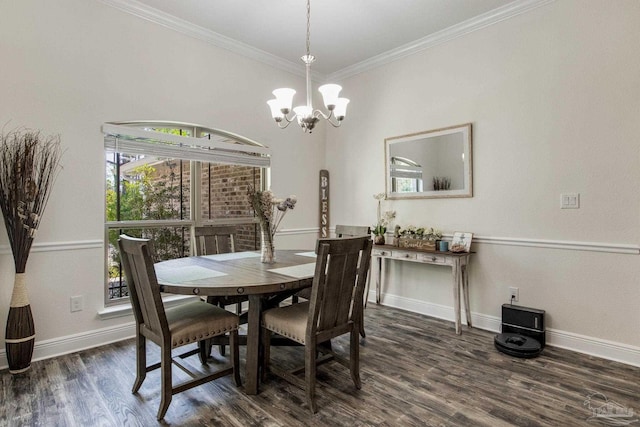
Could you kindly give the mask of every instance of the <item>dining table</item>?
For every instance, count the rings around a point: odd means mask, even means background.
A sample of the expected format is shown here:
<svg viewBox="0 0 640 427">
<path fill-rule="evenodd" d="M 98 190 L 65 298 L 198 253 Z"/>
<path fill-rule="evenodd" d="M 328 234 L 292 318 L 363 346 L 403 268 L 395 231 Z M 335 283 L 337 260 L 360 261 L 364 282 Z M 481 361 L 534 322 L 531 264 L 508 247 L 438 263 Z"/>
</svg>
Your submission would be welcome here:
<svg viewBox="0 0 640 427">
<path fill-rule="evenodd" d="M 202 297 L 211 296 L 229 296 L 246 295 L 248 299 L 245 375 L 245 392 L 250 395 L 258 394 L 259 384 L 260 344 L 260 324 L 262 311 L 279 305 L 282 301 L 301 289 L 311 286 L 315 270 L 316 253 L 312 251 L 298 250 L 277 250 L 275 263 L 262 263 L 260 251 L 239 252 L 201 256 L 192 256 L 159 262 L 155 264 L 156 275 L 161 292 Z"/>
</svg>

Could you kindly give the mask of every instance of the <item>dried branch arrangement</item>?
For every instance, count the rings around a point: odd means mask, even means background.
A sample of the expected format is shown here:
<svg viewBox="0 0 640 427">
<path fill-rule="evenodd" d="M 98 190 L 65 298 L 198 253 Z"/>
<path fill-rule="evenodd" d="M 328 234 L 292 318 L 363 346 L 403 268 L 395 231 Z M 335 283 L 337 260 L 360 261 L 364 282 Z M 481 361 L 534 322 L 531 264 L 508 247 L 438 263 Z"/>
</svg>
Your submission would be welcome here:
<svg viewBox="0 0 640 427">
<path fill-rule="evenodd" d="M 15 264 L 16 273 L 24 273 L 31 246 L 43 212 L 45 208 L 58 171 L 60 167 L 61 148 L 59 135 L 42 136 L 39 131 L 20 128 L 0 135 L 0 204 Z"/>
</svg>

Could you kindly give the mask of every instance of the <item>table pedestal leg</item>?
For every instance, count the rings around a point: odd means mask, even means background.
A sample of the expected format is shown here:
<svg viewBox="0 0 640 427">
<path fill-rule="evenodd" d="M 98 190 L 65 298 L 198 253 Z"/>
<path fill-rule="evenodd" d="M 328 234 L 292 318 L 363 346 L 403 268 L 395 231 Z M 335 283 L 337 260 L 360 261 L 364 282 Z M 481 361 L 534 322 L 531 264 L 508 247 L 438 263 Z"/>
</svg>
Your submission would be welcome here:
<svg viewBox="0 0 640 427">
<path fill-rule="evenodd" d="M 249 395 L 254 395 L 258 393 L 260 344 L 260 320 L 262 300 L 259 295 L 249 295 L 249 306 L 247 326 L 246 360 L 245 383 L 245 392 Z"/>
</svg>

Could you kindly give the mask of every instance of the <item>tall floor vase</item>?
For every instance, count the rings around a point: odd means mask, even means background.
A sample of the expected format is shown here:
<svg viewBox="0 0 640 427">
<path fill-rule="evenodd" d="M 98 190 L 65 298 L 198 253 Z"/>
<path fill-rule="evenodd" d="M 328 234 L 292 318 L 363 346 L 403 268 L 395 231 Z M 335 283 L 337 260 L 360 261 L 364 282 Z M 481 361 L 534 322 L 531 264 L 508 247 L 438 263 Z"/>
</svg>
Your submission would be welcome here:
<svg viewBox="0 0 640 427">
<path fill-rule="evenodd" d="M 6 351 L 10 374 L 19 374 L 27 371 L 30 367 L 33 353 L 35 337 L 35 330 L 33 318 L 27 294 L 25 279 L 26 273 L 16 273 L 14 285 L 6 327 L 5 342 Z"/>
</svg>

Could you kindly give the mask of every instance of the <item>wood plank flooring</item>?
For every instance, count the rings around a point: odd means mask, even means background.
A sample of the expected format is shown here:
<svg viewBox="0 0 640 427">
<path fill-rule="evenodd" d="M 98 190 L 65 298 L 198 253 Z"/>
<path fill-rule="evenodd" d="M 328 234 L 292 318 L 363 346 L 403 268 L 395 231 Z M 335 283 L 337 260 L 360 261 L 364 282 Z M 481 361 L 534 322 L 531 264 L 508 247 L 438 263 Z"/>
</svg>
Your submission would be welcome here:
<svg viewBox="0 0 640 427">
<path fill-rule="evenodd" d="M 304 392 L 275 377 L 269 377 L 258 396 L 247 396 L 229 376 L 174 396 L 164 421 L 159 423 L 155 418 L 160 396 L 158 371 L 149 373 L 138 395 L 130 393 L 135 374 L 134 343 L 130 340 L 34 363 L 31 370 L 23 376 L 12 376 L 6 370 L 0 373 L 0 426 L 151 426 L 161 424 L 180 426 L 512 426 L 581 426 L 608 425 L 603 418 L 590 419 L 595 413 L 584 403 L 592 393 L 591 408 L 604 404 L 604 398 L 635 415 L 622 419 L 640 427 L 640 369 L 548 346 L 537 359 L 516 359 L 494 350 L 492 332 L 463 328 L 463 334 L 456 337 L 452 323 L 390 308 L 372 305 L 367 308 L 365 322 L 367 337 L 361 345 L 361 391 L 355 389 L 346 370 L 336 362 L 319 367 L 317 397 L 319 412 L 312 416 L 305 402 Z M 273 363 L 292 366 L 302 361 L 301 347 L 277 347 L 272 349 Z M 151 344 L 148 350 L 148 361 L 158 361 L 158 348 Z M 334 342 L 336 350 L 348 350 L 348 339 L 344 337 Z M 213 365 L 226 362 L 214 349 Z M 176 380 L 184 379 L 179 369 L 174 369 Z M 193 357 L 190 364 L 201 369 L 198 359 Z"/>
</svg>

